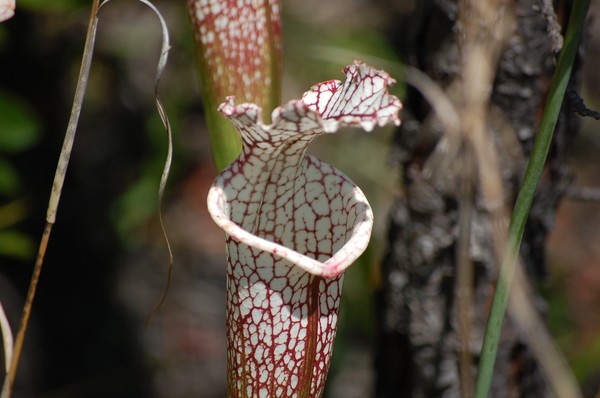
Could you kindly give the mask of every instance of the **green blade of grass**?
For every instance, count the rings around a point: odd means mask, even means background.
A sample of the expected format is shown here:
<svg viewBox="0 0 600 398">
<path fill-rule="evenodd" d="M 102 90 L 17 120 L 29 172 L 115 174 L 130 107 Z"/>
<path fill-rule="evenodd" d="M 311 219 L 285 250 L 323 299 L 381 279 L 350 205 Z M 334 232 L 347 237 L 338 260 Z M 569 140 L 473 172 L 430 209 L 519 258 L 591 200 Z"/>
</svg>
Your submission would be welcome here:
<svg viewBox="0 0 600 398">
<path fill-rule="evenodd" d="M 552 140 L 553 134 L 559 115 L 578 49 L 590 0 L 576 0 L 573 6 L 564 43 L 553 78 L 543 117 L 534 145 L 521 187 L 514 207 L 509 226 L 507 247 L 505 249 L 499 276 L 490 311 L 483 342 L 476 384 L 475 398 L 484 398 L 488 396 L 492 378 L 504 316 L 506 311 L 510 287 L 517 264 L 518 253 L 521 243 L 525 226 Z"/>
</svg>

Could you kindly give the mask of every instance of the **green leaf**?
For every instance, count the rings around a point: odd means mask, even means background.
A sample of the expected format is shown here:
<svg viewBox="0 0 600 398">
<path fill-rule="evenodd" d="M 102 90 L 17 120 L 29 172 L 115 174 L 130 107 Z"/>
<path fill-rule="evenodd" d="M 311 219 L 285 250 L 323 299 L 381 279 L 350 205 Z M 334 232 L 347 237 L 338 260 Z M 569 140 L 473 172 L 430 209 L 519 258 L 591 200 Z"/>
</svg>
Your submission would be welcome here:
<svg viewBox="0 0 600 398">
<path fill-rule="evenodd" d="M 18 191 L 20 184 L 18 173 L 14 166 L 6 159 L 0 156 L 0 195 L 10 197 L 15 195 Z"/>
<path fill-rule="evenodd" d="M 494 370 L 510 288 L 516 269 L 519 250 L 527 221 L 550 147 L 554 131 L 559 115 L 578 49 L 585 22 L 590 0 L 576 0 L 571 12 L 564 43 L 552 81 L 543 116 L 534 144 L 523 180 L 511 216 L 508 233 L 508 240 L 490 310 L 483 341 L 476 383 L 475 398 L 488 398 Z M 576 392 L 565 395 L 556 392 L 556 396 L 565 396 L 574 397 Z"/>
<path fill-rule="evenodd" d="M 8 94 L 0 92 L 0 151 L 14 153 L 22 151 L 29 148 L 38 141 L 40 134 L 40 124 L 36 116 L 27 105 L 18 99 Z"/>
<path fill-rule="evenodd" d="M 33 11 L 39 11 L 46 12 L 51 11 L 58 12 L 62 12 L 75 9 L 81 7 L 84 3 L 80 0 L 54 0 L 50 1 L 46 0 L 19 0 L 17 5 L 18 9 L 20 8 L 27 9 Z"/>
<path fill-rule="evenodd" d="M 155 175 L 148 174 L 143 176 L 126 191 L 117 202 L 114 209 L 115 223 L 117 229 L 120 235 L 127 241 L 131 241 L 133 236 L 132 232 L 136 230 L 150 219 L 155 216 L 157 210 L 156 205 L 156 200 L 158 189 L 158 181 Z"/>
<path fill-rule="evenodd" d="M 26 199 L 20 198 L 0 205 L 0 230 L 7 229 L 22 221 L 28 216 L 29 212 L 29 208 Z"/>
<path fill-rule="evenodd" d="M 0 256 L 13 258 L 25 261 L 33 259 L 36 247 L 32 238 L 20 232 L 10 230 L 12 231 L 0 231 Z"/>
</svg>

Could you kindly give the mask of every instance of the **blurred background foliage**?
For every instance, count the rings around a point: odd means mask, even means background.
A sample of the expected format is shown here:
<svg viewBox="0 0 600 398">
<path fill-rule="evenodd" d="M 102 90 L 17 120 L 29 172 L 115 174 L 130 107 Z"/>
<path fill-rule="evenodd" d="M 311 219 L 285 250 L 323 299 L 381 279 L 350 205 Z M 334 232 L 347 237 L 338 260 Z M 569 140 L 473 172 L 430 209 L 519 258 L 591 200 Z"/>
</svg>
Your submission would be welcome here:
<svg viewBox="0 0 600 398">
<path fill-rule="evenodd" d="M 167 302 L 146 330 L 142 324 L 165 286 L 167 258 L 156 215 L 157 188 L 166 152 L 166 136 L 154 107 L 153 80 L 160 47 L 160 31 L 155 15 L 135 1 L 115 0 L 101 11 L 94 61 L 75 148 L 34 311 L 15 396 L 64 397 L 223 397 L 225 389 L 225 338 L 224 334 L 225 266 L 223 236 L 205 212 L 205 195 L 215 175 L 198 91 L 192 38 L 184 1 L 154 1 L 169 23 L 173 49 L 161 84 L 162 96 L 174 130 L 175 159 L 163 210 L 175 253 L 175 274 Z M 0 296 L 13 326 L 17 325 L 44 220 L 45 210 L 79 69 L 90 3 L 85 0 L 18 0 L 16 17 L 0 26 Z M 378 282 L 378 265 L 386 246 L 387 211 L 399 185 L 398 167 L 389 161 L 393 129 L 381 129 L 369 134 L 351 130 L 317 140 L 311 151 L 349 175 L 366 193 L 375 210 L 376 229 L 372 244 L 360 262 L 347 271 L 338 336 L 328 387 L 328 397 L 364 397 L 372 395 L 373 375 L 374 304 L 373 292 Z M 405 6 L 406 1 L 286 1 L 284 7 L 284 100 L 295 98 L 318 81 L 343 78 L 340 69 L 358 57 L 378 67 L 377 60 L 387 60 L 397 67 L 389 72 L 399 80 L 394 93 L 402 97 L 401 66 L 391 43 L 395 12 Z M 600 364 L 600 204 L 565 201 L 558 214 L 557 227 L 548 246 L 552 272 L 544 291 L 549 304 L 548 322 L 581 380 L 589 379 Z M 577 185 L 598 186 L 600 173 L 598 122 L 587 122 L 571 161 Z M 583 91 L 590 105 L 600 105 L 600 79 L 596 76 L 600 31 L 593 25 L 588 37 Z"/>
<path fill-rule="evenodd" d="M 3 199 L 3 204 L 0 208 L 0 256 L 14 257 L 23 260 L 31 260 L 35 246 L 34 241 L 27 235 L 11 227 L 19 223 L 26 215 L 26 205 L 22 190 L 21 178 L 17 169 L 10 159 L 10 155 L 15 155 L 27 150 L 38 142 L 40 134 L 40 126 L 37 117 L 27 104 L 22 102 L 19 98 L 0 92 L 0 148 L 0 194 Z"/>
</svg>

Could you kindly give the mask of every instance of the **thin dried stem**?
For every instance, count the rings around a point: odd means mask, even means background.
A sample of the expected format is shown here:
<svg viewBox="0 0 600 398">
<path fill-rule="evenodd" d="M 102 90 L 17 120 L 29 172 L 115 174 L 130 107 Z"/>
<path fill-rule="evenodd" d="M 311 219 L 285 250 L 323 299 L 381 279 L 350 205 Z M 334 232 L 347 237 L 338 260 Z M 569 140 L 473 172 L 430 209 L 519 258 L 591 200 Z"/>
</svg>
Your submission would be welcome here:
<svg viewBox="0 0 600 398">
<path fill-rule="evenodd" d="M 6 378 L 4 383 L 1 398 L 10 398 L 14 384 L 19 362 L 23 347 L 26 332 L 31 313 L 33 302 L 40 276 L 46 251 L 53 224 L 47 222 L 41 239 L 34 269 L 30 282 L 30 284 L 22 314 L 20 326 L 16 336 L 13 351 Z"/>
<path fill-rule="evenodd" d="M 501 52 L 504 40 L 512 27 L 512 13 L 503 0 L 488 2 L 480 2 L 462 1 L 459 15 L 463 32 L 459 38 L 462 54 L 462 75 L 461 79 L 462 91 L 462 118 L 463 138 L 474 152 L 473 156 L 478 170 L 478 180 L 485 205 L 490 215 L 492 228 L 495 258 L 500 258 L 506 239 L 507 216 L 505 208 L 503 179 L 500 171 L 498 155 L 489 136 L 488 121 L 489 101 L 498 60 Z M 463 320 L 469 316 L 466 299 L 472 295 L 472 264 L 459 265 L 457 278 L 459 282 L 459 319 Z M 459 370 L 463 396 L 472 397 L 474 393 L 474 386 L 471 367 L 472 359 L 467 347 L 462 343 Z M 460 342 L 470 341 L 469 328 L 461 327 L 460 332 Z M 460 247 L 469 243 L 459 242 Z"/>
<path fill-rule="evenodd" d="M 161 77 L 167 63 L 170 46 L 169 34 L 166 22 L 158 9 L 151 3 L 145 0 L 139 0 L 153 10 L 159 19 L 161 26 L 163 38 L 160 57 L 157 66 L 154 86 L 156 107 L 167 134 L 168 143 L 167 154 L 159 185 L 157 204 L 159 221 L 161 230 L 168 252 L 169 261 L 168 266 L 167 281 L 164 289 L 158 301 L 151 311 L 146 320 L 146 327 L 148 327 L 153 315 L 159 310 L 166 299 L 171 284 L 174 265 L 174 259 L 172 250 L 165 226 L 162 212 L 163 200 L 172 163 L 173 153 L 173 143 L 171 126 L 167 115 L 159 95 L 159 85 Z"/>
<path fill-rule="evenodd" d="M 53 224 L 55 223 L 57 210 L 71 154 L 88 79 L 92 59 L 97 27 L 97 12 L 99 5 L 99 0 L 94 0 L 89 21 L 79 78 L 77 84 L 70 117 L 66 131 L 65 136 L 52 187 L 46 218 L 46 225 L 41 240 L 23 311 L 7 376 L 4 382 L 1 397 L 7 398 L 11 396 L 26 333 L 39 279 L 41 273 L 45 255 Z"/>
<path fill-rule="evenodd" d="M 154 91 L 156 108 L 167 133 L 167 153 L 158 189 L 157 200 L 158 215 L 161 232 L 165 241 L 168 253 L 168 265 L 167 280 L 162 293 L 157 302 L 148 315 L 145 322 L 146 327 L 148 327 L 153 316 L 159 310 L 166 299 L 171 285 L 174 262 L 173 253 L 165 226 L 162 211 L 164 195 L 172 163 L 173 155 L 173 146 L 172 131 L 170 123 L 159 94 L 159 83 L 167 63 L 170 49 L 170 37 L 166 21 L 159 10 L 150 2 L 146 0 L 137 0 L 153 10 L 159 20 L 162 32 L 162 38 L 161 51 L 157 65 L 154 83 Z M 105 0 L 100 4 L 100 8 L 112 1 L 110 0 Z"/>
<path fill-rule="evenodd" d="M 93 0 L 92 8 L 87 32 L 79 78 L 77 84 L 70 117 L 67 128 L 52 187 L 46 218 L 46 225 L 40 243 L 36 260 L 19 327 L 13 349 L 12 348 L 12 336 L 7 337 L 4 322 L 1 320 L 5 346 L 10 341 L 11 350 L 5 349 L 7 356 L 7 374 L 2 389 L 1 398 L 10 398 L 12 391 L 36 292 L 43 265 L 47 247 L 53 226 L 56 220 L 56 215 L 75 138 L 78 123 L 90 71 L 97 28 L 99 9 L 110 1 L 104 0 L 101 5 L 99 0 Z M 165 111 L 158 94 L 159 81 L 167 61 L 169 48 L 169 35 L 165 20 L 155 6 L 146 0 L 138 0 L 153 10 L 159 18 L 163 34 L 162 50 L 158 63 L 155 81 L 155 95 L 157 109 L 168 134 L 168 143 L 167 156 L 160 182 L 158 194 L 158 203 L 160 226 L 167 245 L 169 260 L 169 269 L 166 287 L 158 303 L 152 311 L 149 317 L 159 309 L 167 294 L 171 280 L 173 265 L 173 255 L 164 224 L 161 210 L 163 198 L 172 161 L 173 148 L 171 127 Z"/>
</svg>

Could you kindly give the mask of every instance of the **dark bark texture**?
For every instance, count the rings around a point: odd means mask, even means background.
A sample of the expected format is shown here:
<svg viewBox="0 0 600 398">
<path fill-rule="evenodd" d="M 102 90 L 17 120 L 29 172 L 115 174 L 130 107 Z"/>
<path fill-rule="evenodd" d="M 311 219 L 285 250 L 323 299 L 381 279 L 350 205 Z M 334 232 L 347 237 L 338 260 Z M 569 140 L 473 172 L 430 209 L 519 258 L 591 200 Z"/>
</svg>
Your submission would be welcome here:
<svg viewBox="0 0 600 398">
<path fill-rule="evenodd" d="M 389 230 L 389 248 L 383 263 L 383 280 L 377 303 L 379 335 L 376 363 L 377 373 L 376 397 L 464 397 L 459 380 L 460 329 L 457 314 L 457 253 L 459 230 L 459 200 L 465 199 L 456 187 L 460 179 L 460 169 L 440 169 L 432 175 L 424 173 L 424 165 L 434 157 L 445 156 L 438 144 L 441 133 L 427 103 L 417 90 L 410 89 L 404 103 L 403 124 L 398 130 L 394 144 L 393 159 L 403 171 L 402 192 L 391 210 Z M 555 64 L 557 40 L 547 2 L 540 0 L 520 0 L 515 2 L 516 26 L 505 46 L 497 68 L 490 104 L 488 130 L 498 152 L 504 179 L 507 207 L 514 201 L 540 119 Z M 405 61 L 424 72 L 443 88 L 448 88 L 459 73 L 460 55 L 456 40 L 458 13 L 457 2 L 448 0 L 410 1 L 395 8 L 399 14 L 390 33 Z M 521 255 L 528 274 L 534 284 L 544 280 L 547 274 L 544 256 L 545 239 L 553 223 L 555 211 L 570 178 L 565 163 L 565 155 L 578 129 L 578 121 L 567 104 L 563 107 L 553 146 L 524 237 Z M 476 183 L 471 200 L 473 208 L 470 225 L 468 253 L 474 267 L 472 328 L 467 348 L 472 356 L 471 376 L 474 380 L 486 320 L 497 274 L 492 242 L 490 214 L 484 205 L 479 187 Z M 547 397 L 551 394 L 517 326 L 508 316 L 504 325 L 490 397 Z M 568 14 L 568 5 L 560 3 L 557 7 L 558 20 L 563 26 Z"/>
</svg>

